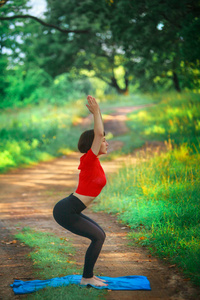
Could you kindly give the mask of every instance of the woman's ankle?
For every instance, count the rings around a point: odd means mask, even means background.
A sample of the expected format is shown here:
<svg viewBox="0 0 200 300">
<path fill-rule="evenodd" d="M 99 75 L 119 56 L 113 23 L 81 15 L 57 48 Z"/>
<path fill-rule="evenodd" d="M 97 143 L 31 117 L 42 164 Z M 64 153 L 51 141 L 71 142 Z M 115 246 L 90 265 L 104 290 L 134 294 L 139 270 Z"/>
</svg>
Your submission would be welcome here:
<svg viewBox="0 0 200 300">
<path fill-rule="evenodd" d="M 90 277 L 83 277 L 82 275 L 82 279 L 86 280 L 90 280 L 90 279 L 94 278 L 94 276 Z"/>
</svg>

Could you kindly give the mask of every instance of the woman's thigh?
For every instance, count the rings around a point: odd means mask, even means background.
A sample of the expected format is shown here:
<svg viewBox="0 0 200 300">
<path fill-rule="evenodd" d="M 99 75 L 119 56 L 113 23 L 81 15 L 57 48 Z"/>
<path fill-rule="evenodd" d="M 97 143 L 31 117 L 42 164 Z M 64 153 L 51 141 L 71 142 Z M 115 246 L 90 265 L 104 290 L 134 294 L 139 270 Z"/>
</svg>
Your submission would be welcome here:
<svg viewBox="0 0 200 300">
<path fill-rule="evenodd" d="M 104 231 L 98 223 L 97 223 L 93 220 L 87 216 L 81 213 L 80 212 L 80 216 L 86 220 L 87 220 L 95 225 L 102 231 L 105 236 L 106 236 L 105 232 Z"/>
<path fill-rule="evenodd" d="M 79 214 L 75 214 L 74 216 L 70 216 L 70 218 L 71 222 L 67 222 L 69 223 L 64 227 L 73 233 L 88 238 L 93 241 L 96 240 L 104 240 L 105 238 L 105 234 L 101 228 L 97 225 L 84 217 L 83 216 Z"/>
</svg>

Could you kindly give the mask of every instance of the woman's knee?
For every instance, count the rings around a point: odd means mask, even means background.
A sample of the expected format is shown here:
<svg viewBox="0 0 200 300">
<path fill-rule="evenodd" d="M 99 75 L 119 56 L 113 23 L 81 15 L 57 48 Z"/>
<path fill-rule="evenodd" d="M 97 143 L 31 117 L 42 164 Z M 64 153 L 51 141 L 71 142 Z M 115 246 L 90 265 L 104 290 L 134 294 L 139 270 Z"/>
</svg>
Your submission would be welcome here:
<svg viewBox="0 0 200 300">
<path fill-rule="evenodd" d="M 103 243 L 104 243 L 106 236 L 105 232 L 103 231 L 101 231 L 101 234 L 99 236 L 99 240 Z"/>
<path fill-rule="evenodd" d="M 103 244 L 105 240 L 106 236 L 104 231 L 100 230 L 97 232 L 95 232 L 95 233 L 91 239 L 92 240 L 96 242 L 99 242 Z"/>
</svg>

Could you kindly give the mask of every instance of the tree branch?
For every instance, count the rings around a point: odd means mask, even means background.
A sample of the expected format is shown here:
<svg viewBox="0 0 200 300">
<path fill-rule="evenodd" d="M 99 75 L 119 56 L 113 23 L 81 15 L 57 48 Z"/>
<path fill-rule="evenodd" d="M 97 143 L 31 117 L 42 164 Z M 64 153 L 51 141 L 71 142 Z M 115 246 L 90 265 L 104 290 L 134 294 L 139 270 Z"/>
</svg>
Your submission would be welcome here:
<svg viewBox="0 0 200 300">
<path fill-rule="evenodd" d="M 53 28 L 65 33 L 89 33 L 89 30 L 69 30 L 63 29 L 55 25 L 51 24 L 49 24 L 34 16 L 30 15 L 13 15 L 15 16 L 7 17 L 0 17 L 0 20 L 11 20 L 15 19 L 20 18 L 24 19 L 29 18 L 33 19 L 38 22 L 45 26 Z"/>
<path fill-rule="evenodd" d="M 1 8 L 4 4 L 5 5 L 8 0 L 0 0 L 0 6 Z"/>
</svg>

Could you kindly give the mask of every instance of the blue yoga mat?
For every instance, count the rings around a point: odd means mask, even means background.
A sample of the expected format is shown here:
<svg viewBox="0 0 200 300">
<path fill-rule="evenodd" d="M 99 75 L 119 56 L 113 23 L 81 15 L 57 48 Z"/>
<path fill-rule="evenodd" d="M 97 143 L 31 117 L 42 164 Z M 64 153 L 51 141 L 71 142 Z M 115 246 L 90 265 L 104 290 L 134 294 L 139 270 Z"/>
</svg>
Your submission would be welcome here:
<svg viewBox="0 0 200 300">
<path fill-rule="evenodd" d="M 70 284 L 76 284 L 81 286 L 79 287 L 85 287 L 84 285 L 80 285 L 80 280 L 81 282 L 82 275 L 68 275 L 68 276 L 49 279 L 47 280 L 35 280 L 29 281 L 15 280 L 13 284 L 9 285 L 12 287 L 15 294 L 24 294 L 31 293 L 48 286 L 54 287 L 67 286 Z M 107 281 L 108 286 L 99 287 L 93 285 L 89 285 L 98 289 L 121 290 L 151 290 L 150 284 L 146 276 L 137 276 L 129 275 L 131 276 L 115 277 L 108 277 L 100 276 L 98 277 Z"/>
</svg>

